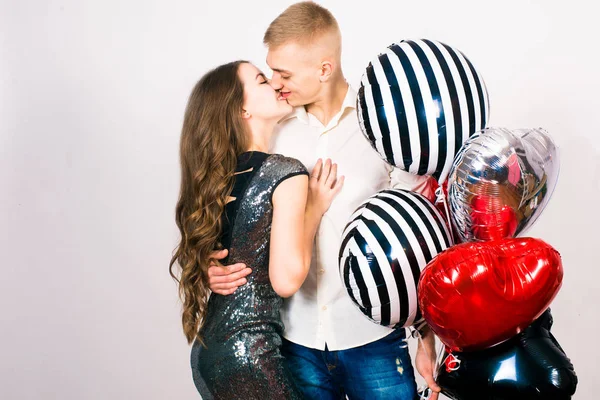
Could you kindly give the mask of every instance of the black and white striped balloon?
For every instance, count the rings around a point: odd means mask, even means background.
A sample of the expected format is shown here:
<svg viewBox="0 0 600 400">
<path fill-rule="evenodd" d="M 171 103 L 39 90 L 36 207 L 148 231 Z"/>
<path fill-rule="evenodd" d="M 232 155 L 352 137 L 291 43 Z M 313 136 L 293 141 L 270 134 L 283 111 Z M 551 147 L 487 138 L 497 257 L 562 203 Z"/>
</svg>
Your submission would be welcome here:
<svg viewBox="0 0 600 400">
<path fill-rule="evenodd" d="M 343 234 L 339 257 L 340 273 L 348 293 L 353 301 L 366 316 L 378 324 L 396 328 L 410 326 L 422 320 L 418 307 L 417 287 L 421 271 L 439 253 L 451 246 L 451 236 L 441 214 L 431 202 L 422 195 L 405 190 L 389 189 L 380 192 L 365 201 L 354 213 Z"/>
<path fill-rule="evenodd" d="M 404 40 L 389 47 L 369 64 L 363 76 L 358 94 L 357 111 L 361 129 L 374 148 L 385 161 L 406 171 L 419 175 L 432 175 L 441 183 L 446 179 L 455 155 L 470 135 L 486 127 L 489 117 L 489 103 L 487 90 L 483 79 L 466 56 L 456 49 L 437 41 L 422 39 L 418 40 Z"/>
</svg>

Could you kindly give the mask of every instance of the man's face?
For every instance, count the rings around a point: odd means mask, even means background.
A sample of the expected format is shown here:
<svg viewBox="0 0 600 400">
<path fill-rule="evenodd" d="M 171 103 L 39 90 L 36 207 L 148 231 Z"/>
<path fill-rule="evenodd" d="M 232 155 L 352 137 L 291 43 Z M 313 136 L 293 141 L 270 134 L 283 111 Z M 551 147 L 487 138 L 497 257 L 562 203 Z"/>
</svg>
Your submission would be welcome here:
<svg viewBox="0 0 600 400">
<path fill-rule="evenodd" d="M 307 49 L 295 43 L 290 43 L 268 50 L 267 59 L 267 63 L 273 71 L 273 75 L 271 81 L 271 85 L 275 90 L 279 90 L 288 103 L 293 106 L 307 105 L 317 101 L 321 88 L 320 73 L 321 75 L 321 67 L 319 59 Z"/>
</svg>

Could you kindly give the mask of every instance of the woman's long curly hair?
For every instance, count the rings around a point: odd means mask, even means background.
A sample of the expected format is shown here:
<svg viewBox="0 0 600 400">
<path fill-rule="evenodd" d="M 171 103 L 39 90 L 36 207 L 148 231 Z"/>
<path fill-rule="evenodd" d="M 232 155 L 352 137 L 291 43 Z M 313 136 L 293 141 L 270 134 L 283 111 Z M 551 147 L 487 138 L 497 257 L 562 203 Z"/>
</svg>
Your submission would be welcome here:
<svg viewBox="0 0 600 400">
<path fill-rule="evenodd" d="M 250 142 L 242 117 L 244 97 L 243 84 L 238 75 L 239 66 L 247 61 L 235 61 L 218 67 L 204 75 L 196 85 L 191 93 L 185 113 L 180 144 L 181 184 L 179 197 L 176 208 L 176 222 L 181 234 L 181 239 L 170 262 L 170 274 L 179 283 L 179 295 L 182 301 L 182 326 L 189 344 L 197 338 L 202 341 L 199 331 L 203 323 L 210 291 L 208 285 L 208 271 L 210 254 L 219 246 L 218 239 L 222 231 L 221 217 L 228 197 L 231 193 L 238 155 L 248 150 Z M 175 263 L 180 267 L 174 270 Z"/>
</svg>

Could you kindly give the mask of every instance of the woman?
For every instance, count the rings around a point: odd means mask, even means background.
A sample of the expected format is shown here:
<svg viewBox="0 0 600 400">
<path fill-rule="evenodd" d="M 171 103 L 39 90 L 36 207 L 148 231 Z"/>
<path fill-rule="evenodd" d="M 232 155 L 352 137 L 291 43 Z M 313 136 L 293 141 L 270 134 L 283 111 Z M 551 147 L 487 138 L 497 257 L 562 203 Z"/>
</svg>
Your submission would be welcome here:
<svg viewBox="0 0 600 400">
<path fill-rule="evenodd" d="M 309 181 L 305 167 L 297 160 L 267 153 L 272 133 L 277 121 L 292 111 L 292 107 L 271 87 L 263 74 L 249 62 L 238 61 L 218 67 L 205 75 L 198 83 L 191 94 L 185 114 L 181 140 L 182 183 L 175 216 L 182 238 L 171 262 L 171 275 L 177 279 L 172 267 L 177 262 L 181 268 L 179 285 L 183 306 L 182 323 L 189 344 L 193 342 L 192 363 L 195 384 L 204 399 L 297 399 L 301 397 L 284 365 L 280 352 L 282 325 L 279 314 L 282 297 L 289 297 L 298 290 L 308 274 L 314 238 L 320 219 L 343 184 L 343 177 L 337 179 L 337 167 L 328 161 L 324 164 L 319 161 Z M 209 294 L 207 274 L 209 255 L 217 248 L 229 249 L 227 264 L 242 262 L 252 267 L 247 283 L 228 296 Z"/>
</svg>

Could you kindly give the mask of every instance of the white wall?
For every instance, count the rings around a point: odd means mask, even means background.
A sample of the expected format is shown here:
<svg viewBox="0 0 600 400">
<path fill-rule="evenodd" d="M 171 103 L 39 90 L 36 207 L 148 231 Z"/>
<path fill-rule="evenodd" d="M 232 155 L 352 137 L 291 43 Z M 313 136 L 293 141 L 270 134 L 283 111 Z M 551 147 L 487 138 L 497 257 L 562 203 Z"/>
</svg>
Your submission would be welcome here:
<svg viewBox="0 0 600 400">
<path fill-rule="evenodd" d="M 173 215 L 178 188 L 178 139 L 185 102 L 194 83 L 210 66 L 244 57 L 265 68 L 262 35 L 269 22 L 292 1 L 240 1 L 62 0 L 2 0 L 0 7 L 0 283 L 0 399 L 196 399 L 188 365 L 188 348 L 180 329 L 176 288 L 166 270 L 177 236 Z M 555 334 L 575 364 L 581 382 L 575 399 L 594 398 L 596 360 L 600 355 L 595 338 L 599 326 L 597 270 L 600 182 L 598 127 L 600 79 L 598 75 L 597 41 L 600 31 L 589 1 L 536 1 L 367 1 L 322 1 L 337 17 L 343 30 L 345 73 L 355 86 L 369 60 L 394 40 L 422 37 L 441 40 L 464 51 L 485 77 L 490 95 L 493 126 L 547 128 L 561 148 L 562 170 L 555 196 L 530 234 L 552 243 L 563 255 L 565 274 L 563 289 L 554 303 Z"/>
</svg>

